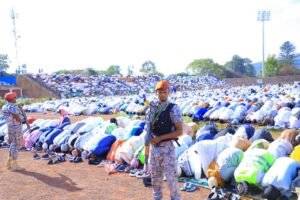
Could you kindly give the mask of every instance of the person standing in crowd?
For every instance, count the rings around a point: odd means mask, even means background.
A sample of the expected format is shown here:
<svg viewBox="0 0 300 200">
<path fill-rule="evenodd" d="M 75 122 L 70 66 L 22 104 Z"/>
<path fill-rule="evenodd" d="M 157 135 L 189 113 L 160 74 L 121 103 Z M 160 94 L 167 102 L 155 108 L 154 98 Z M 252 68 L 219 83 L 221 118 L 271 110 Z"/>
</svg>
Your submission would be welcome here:
<svg viewBox="0 0 300 200">
<path fill-rule="evenodd" d="M 69 123 L 71 123 L 71 121 L 67 111 L 65 109 L 61 108 L 60 108 L 58 112 L 60 116 L 60 124 Z"/>
<path fill-rule="evenodd" d="M 10 92 L 5 94 L 5 99 L 8 103 L 3 106 L 2 111 L 6 121 L 8 130 L 8 143 L 10 144 L 9 151 L 9 157 L 7 161 L 6 168 L 12 171 L 16 171 L 25 170 L 17 164 L 18 150 L 22 140 L 22 131 L 23 123 L 26 123 L 26 116 L 23 110 L 21 105 L 19 106 L 16 105 L 16 98 L 17 96 L 15 92 Z M 30 126 L 29 129 L 30 131 Z"/>
<path fill-rule="evenodd" d="M 150 167 L 153 190 L 153 196 L 154 200 L 162 200 L 162 191 L 163 175 L 167 176 L 166 177 L 171 196 L 171 200 L 180 200 L 180 194 L 178 185 L 177 170 L 175 148 L 173 141 L 177 139 L 182 133 L 182 115 L 179 107 L 175 104 L 168 101 L 168 97 L 170 93 L 169 83 L 163 80 L 157 83 L 155 91 L 159 101 L 150 104 L 150 110 L 147 116 L 147 133 L 145 139 L 145 160 L 147 164 L 150 151 Z"/>
</svg>

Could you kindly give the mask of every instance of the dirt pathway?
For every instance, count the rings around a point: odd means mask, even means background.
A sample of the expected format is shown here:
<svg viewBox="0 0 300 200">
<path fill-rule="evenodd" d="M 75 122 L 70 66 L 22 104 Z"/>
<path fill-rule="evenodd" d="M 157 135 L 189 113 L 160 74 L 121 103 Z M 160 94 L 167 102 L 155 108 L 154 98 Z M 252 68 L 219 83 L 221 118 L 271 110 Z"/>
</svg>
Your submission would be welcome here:
<svg viewBox="0 0 300 200">
<path fill-rule="evenodd" d="M 33 153 L 29 152 L 19 152 L 19 163 L 27 170 L 22 172 L 11 172 L 5 169 L 5 163 L 7 156 L 7 149 L 0 149 L 0 200 L 87 200 L 148 200 L 152 199 L 152 189 L 144 187 L 142 180 L 131 177 L 127 174 L 122 174 L 108 175 L 103 168 L 89 165 L 85 162 L 77 164 L 70 163 L 68 161 L 54 165 L 48 165 L 46 160 L 32 160 Z M 207 189 L 202 188 L 192 193 L 181 192 L 183 200 L 205 200 L 209 193 Z M 58 119 L 59 115 L 49 114 L 27 114 L 31 116 L 38 118 L 49 119 Z M 86 118 L 86 116 L 71 116 L 72 123 Z M 169 199 L 169 194 L 166 183 L 164 183 L 164 199 Z M 112 117 L 111 115 L 102 116 L 105 120 Z M 183 183 L 179 183 L 181 188 Z"/>
</svg>

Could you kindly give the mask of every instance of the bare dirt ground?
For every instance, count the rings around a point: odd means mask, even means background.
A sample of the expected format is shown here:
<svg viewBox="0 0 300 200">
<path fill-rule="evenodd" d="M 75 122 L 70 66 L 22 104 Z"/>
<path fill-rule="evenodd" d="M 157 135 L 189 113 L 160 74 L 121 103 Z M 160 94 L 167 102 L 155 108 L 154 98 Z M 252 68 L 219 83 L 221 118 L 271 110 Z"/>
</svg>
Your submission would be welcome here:
<svg viewBox="0 0 300 200">
<path fill-rule="evenodd" d="M 19 164 L 27 169 L 21 172 L 11 172 L 5 169 L 5 164 L 7 157 L 7 149 L 0 149 L 0 200 L 76 200 L 148 200 L 152 199 L 152 188 L 145 188 L 141 180 L 131 177 L 127 174 L 120 174 L 108 175 L 103 168 L 89 165 L 85 162 L 76 164 L 71 163 L 68 161 L 54 165 L 48 165 L 46 160 L 32 160 L 33 153 L 29 152 L 19 152 Z M 209 193 L 209 190 L 202 188 L 198 188 L 198 190 L 191 193 L 185 192 L 181 192 L 181 196 L 183 200 L 205 200 Z M 33 116 L 37 118 L 48 118 L 57 119 L 59 115 L 47 114 L 28 114 L 28 116 Z M 170 199 L 166 182 L 164 182 L 164 199 Z M 70 121 L 74 122 L 86 118 L 86 116 L 72 116 Z M 106 120 L 113 116 L 101 116 Z M 180 188 L 183 183 L 179 183 Z"/>
</svg>

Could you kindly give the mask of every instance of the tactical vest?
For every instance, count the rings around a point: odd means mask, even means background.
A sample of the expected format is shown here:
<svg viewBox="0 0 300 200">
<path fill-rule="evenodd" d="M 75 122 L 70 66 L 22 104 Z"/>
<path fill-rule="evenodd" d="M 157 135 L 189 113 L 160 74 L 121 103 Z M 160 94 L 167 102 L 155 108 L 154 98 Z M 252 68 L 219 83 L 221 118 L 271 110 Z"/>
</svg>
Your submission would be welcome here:
<svg viewBox="0 0 300 200">
<path fill-rule="evenodd" d="M 152 132 L 155 136 L 159 136 L 163 135 L 168 134 L 174 130 L 174 125 L 172 122 L 170 115 L 171 110 L 175 104 L 174 103 L 170 103 L 164 111 L 160 113 L 160 114 L 157 118 L 152 124 Z"/>
</svg>

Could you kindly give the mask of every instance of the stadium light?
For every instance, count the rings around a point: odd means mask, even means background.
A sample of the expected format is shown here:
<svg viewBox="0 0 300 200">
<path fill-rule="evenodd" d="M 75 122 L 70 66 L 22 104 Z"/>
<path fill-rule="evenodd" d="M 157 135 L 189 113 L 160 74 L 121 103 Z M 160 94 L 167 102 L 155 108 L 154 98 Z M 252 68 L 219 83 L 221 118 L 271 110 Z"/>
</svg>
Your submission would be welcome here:
<svg viewBox="0 0 300 200">
<path fill-rule="evenodd" d="M 258 11 L 258 13 L 257 20 L 262 22 L 262 77 L 265 77 L 265 66 L 264 49 L 264 23 L 265 21 L 269 21 L 270 19 L 270 11 L 266 11 L 264 10 L 262 11 Z"/>
</svg>

